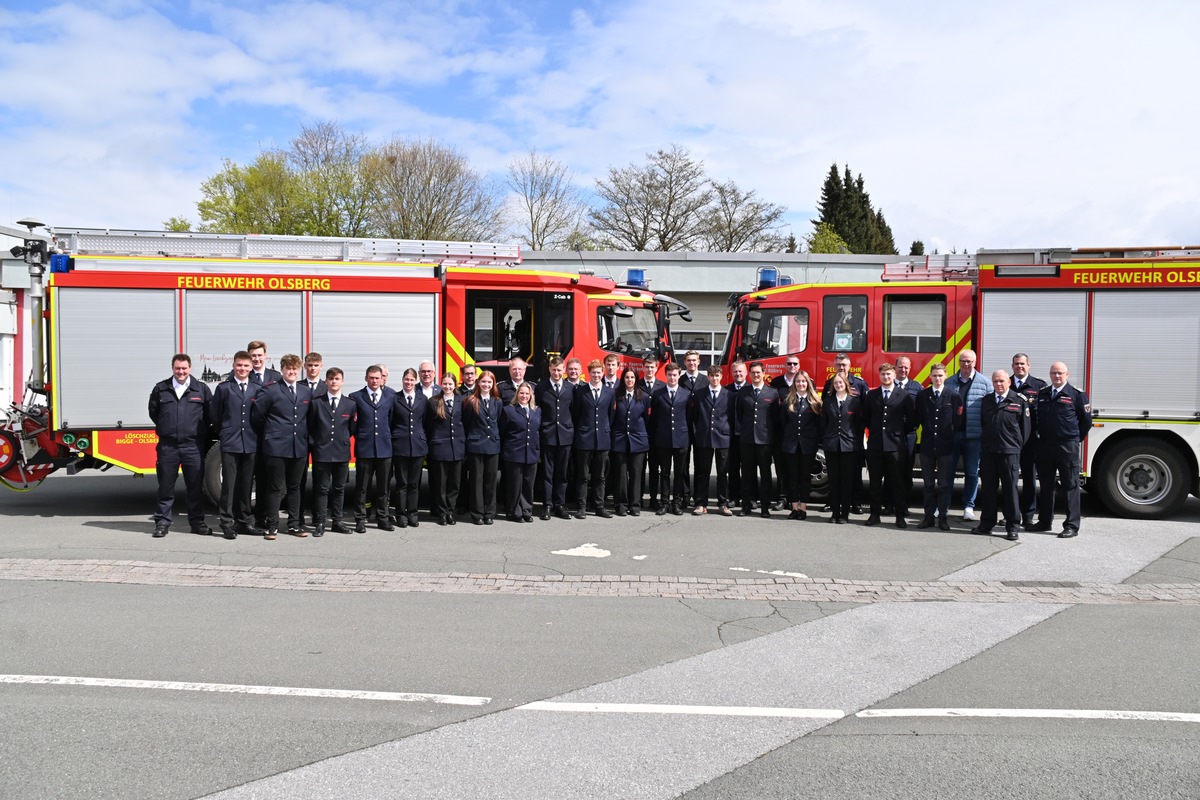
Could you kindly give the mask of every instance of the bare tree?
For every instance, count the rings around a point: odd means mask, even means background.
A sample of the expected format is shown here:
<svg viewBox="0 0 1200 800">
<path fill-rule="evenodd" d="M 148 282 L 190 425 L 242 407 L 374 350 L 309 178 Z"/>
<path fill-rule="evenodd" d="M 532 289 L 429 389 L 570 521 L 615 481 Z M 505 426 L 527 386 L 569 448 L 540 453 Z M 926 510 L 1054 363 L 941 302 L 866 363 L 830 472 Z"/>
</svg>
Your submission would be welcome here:
<svg viewBox="0 0 1200 800">
<path fill-rule="evenodd" d="M 568 239 L 579 229 L 582 218 L 587 209 L 582 193 L 573 181 L 574 175 L 565 164 L 538 153 L 534 148 L 527 155 L 514 159 L 508 166 L 507 184 L 515 196 L 516 234 L 521 243 L 534 250 L 554 249 L 566 246 Z"/>
<path fill-rule="evenodd" d="M 695 160 L 686 148 L 674 143 L 669 150 L 660 150 L 648 155 L 645 165 L 631 164 L 627 167 L 610 169 L 608 181 L 596 180 L 597 191 L 605 204 L 590 213 L 589 218 L 599 234 L 612 247 L 629 250 L 686 250 L 698 242 L 704 231 L 704 210 L 713 195 L 702 162 Z"/>
<path fill-rule="evenodd" d="M 785 238 L 778 228 L 787 208 L 759 199 L 753 190 L 743 191 L 732 181 L 721 183 L 713 181 L 712 186 L 712 201 L 706 210 L 703 243 L 707 250 L 715 252 L 771 252 L 779 250 L 786 246 Z"/>
<path fill-rule="evenodd" d="M 373 221 L 382 235 L 394 238 L 449 240 L 490 240 L 499 238 L 503 227 L 501 201 L 495 188 L 474 171 L 463 154 L 429 139 L 419 140 L 392 140 L 376 150 L 367 159 L 374 183 Z"/>
<path fill-rule="evenodd" d="M 339 123 L 318 122 L 311 125 L 304 125 L 286 152 L 288 163 L 296 177 L 297 220 L 301 228 L 298 232 L 312 235 L 357 237 L 371 235 L 371 209 L 376 172 L 365 168 L 371 148 L 365 135 L 348 133 Z"/>
</svg>

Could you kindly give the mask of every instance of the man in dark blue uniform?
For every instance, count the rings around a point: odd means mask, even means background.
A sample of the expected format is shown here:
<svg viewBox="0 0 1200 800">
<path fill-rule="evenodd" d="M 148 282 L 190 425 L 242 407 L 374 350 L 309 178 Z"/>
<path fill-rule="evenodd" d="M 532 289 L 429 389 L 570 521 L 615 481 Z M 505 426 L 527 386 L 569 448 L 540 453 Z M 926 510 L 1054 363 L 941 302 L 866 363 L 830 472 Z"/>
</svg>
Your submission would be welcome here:
<svg viewBox="0 0 1200 800">
<path fill-rule="evenodd" d="M 154 538 L 163 538 L 171 526 L 177 478 L 181 468 L 185 479 L 189 523 L 193 532 L 203 535 L 212 534 L 204 520 L 202 449 L 206 443 L 210 422 L 211 392 L 207 385 L 190 376 L 191 360 L 189 354 L 177 353 L 172 360 L 173 376 L 156 384 L 151 393 L 148 408 L 158 436 L 156 467 L 158 481 L 157 504 L 154 516 Z"/>
<path fill-rule="evenodd" d="M 896 376 L 895 385 L 899 390 L 908 392 L 911 396 L 915 407 L 916 400 L 923 388 L 919 382 L 911 378 L 912 360 L 906 356 L 898 356 L 895 361 Z M 917 436 L 914 428 L 906 436 L 905 460 L 900 467 L 900 477 L 903 484 L 903 490 L 905 498 L 911 498 L 913 485 L 913 469 L 917 444 Z"/>
<path fill-rule="evenodd" d="M 356 533 L 366 533 L 368 492 L 378 527 L 385 531 L 392 531 L 396 528 L 390 520 L 390 473 L 393 455 L 391 431 L 393 406 L 397 392 L 383 385 L 382 369 L 380 365 L 372 365 L 366 369 L 366 386 L 349 396 L 356 405 L 355 454 Z"/>
<path fill-rule="evenodd" d="M 343 370 L 335 367 L 327 369 L 322 392 L 314 396 L 309 411 L 309 426 L 313 466 L 314 510 L 314 537 L 324 536 L 327 524 L 336 532 L 345 533 L 349 532 L 341 520 L 344 508 L 345 485 L 348 479 L 348 468 L 351 455 L 351 444 L 356 422 L 356 404 L 341 394 L 344 378 Z"/>
<path fill-rule="evenodd" d="M 1092 413 L 1088 396 L 1068 382 L 1068 368 L 1064 362 L 1055 362 L 1050 369 L 1051 385 L 1041 388 L 1037 398 L 1037 421 L 1039 432 L 1039 445 L 1037 465 L 1040 482 L 1037 531 L 1050 531 L 1053 522 L 1056 476 L 1062 481 L 1066 492 L 1067 510 L 1064 526 L 1058 538 L 1072 538 L 1078 535 L 1081 520 L 1080 500 L 1081 445 L 1092 428 Z"/>
<path fill-rule="evenodd" d="M 741 450 L 739 424 L 736 412 L 739 394 L 747 384 L 748 373 L 746 365 L 743 361 L 735 361 L 731 365 L 732 381 L 729 386 L 730 400 L 729 416 L 730 430 L 729 449 L 727 462 L 728 480 L 728 500 L 730 509 L 742 507 L 741 474 Z"/>
<path fill-rule="evenodd" d="M 687 493 L 685 467 L 690 441 L 688 425 L 688 407 L 691 395 L 688 389 L 680 384 L 680 366 L 670 362 L 665 369 L 666 383 L 657 388 L 650 400 L 649 429 L 651 449 L 656 451 L 660 467 L 659 494 L 662 502 L 656 514 L 661 515 L 665 514 L 682 515 Z"/>
<path fill-rule="evenodd" d="M 938 362 L 930 368 L 930 387 L 921 391 L 916 400 L 916 421 L 921 429 L 920 457 L 924 490 L 924 516 L 918 525 L 918 529 L 927 529 L 935 525 L 934 514 L 940 531 L 950 531 L 948 512 L 956 466 L 953 459 L 954 435 L 964 424 L 963 401 L 961 395 L 945 386 L 946 366 Z"/>
<path fill-rule="evenodd" d="M 267 366 L 267 346 L 262 340 L 253 340 L 247 344 L 246 350 L 251 356 L 252 368 L 248 378 L 251 383 L 264 387 L 281 379 L 282 376 L 280 372 Z M 265 506 L 266 488 L 269 484 L 266 466 L 266 460 L 262 452 L 262 434 L 259 430 L 258 453 L 255 464 L 255 482 L 259 488 L 255 495 L 254 510 L 257 528 L 266 529 L 266 510 Z"/>
<path fill-rule="evenodd" d="M 247 351 L 239 351 L 233 358 L 233 370 L 228 379 L 217 386 L 213 394 L 212 407 L 213 426 L 220 445 L 222 476 L 221 496 L 219 502 L 220 526 L 225 539 L 234 539 L 240 533 L 252 535 L 260 533 L 253 526 L 253 511 L 251 505 L 251 493 L 258 447 L 258 432 L 252 425 L 252 410 L 256 399 L 264 388 L 248 380 L 253 365 Z"/>
<path fill-rule="evenodd" d="M 867 393 L 863 407 L 863 423 L 869 431 L 866 455 L 870 480 L 871 513 L 865 524 L 869 526 L 879 525 L 884 504 L 884 487 L 885 481 L 891 493 L 888 503 L 895 511 L 896 528 L 906 528 L 907 498 L 900 472 L 907 464 L 906 441 L 908 433 L 914 428 L 914 404 L 911 394 L 895 386 L 895 367 L 886 362 L 879 367 L 881 385 Z"/>
<path fill-rule="evenodd" d="M 587 367 L 591 382 L 577 386 L 574 393 L 573 419 L 574 423 L 573 454 L 576 467 L 575 476 L 578 507 L 574 517 L 584 520 L 589 502 L 594 506 L 596 515 L 608 519 L 613 515 L 604 505 L 607 460 L 611 446 L 611 420 L 614 412 L 615 394 L 603 384 L 603 363 L 594 359 Z"/>
<path fill-rule="evenodd" d="M 574 428 L 572 409 L 575 387 L 565 380 L 565 364 L 561 357 L 555 356 L 550 359 L 548 366 L 549 378 L 535 386 L 535 401 L 541 411 L 539 432 L 542 467 L 542 487 L 543 507 L 540 516 L 541 520 L 549 520 L 552 514 L 561 519 L 572 518 L 566 509 L 569 464 L 571 459 Z"/>
<path fill-rule="evenodd" d="M 741 517 L 751 515 L 751 501 L 758 501 L 761 517 L 770 518 L 771 468 L 773 445 L 779 438 L 778 423 L 779 396 L 777 391 L 765 383 L 765 369 L 760 361 L 749 365 L 750 383 L 739 393 L 736 409 L 741 448 L 741 464 L 743 472 Z"/>
<path fill-rule="evenodd" d="M 313 398 L 325 394 L 327 387 L 322 377 L 323 357 L 319 352 L 310 352 L 304 356 L 302 381 L 308 387 Z M 301 474 L 300 489 L 302 500 L 301 524 L 304 524 L 306 513 L 311 519 L 315 519 L 315 482 L 313 487 L 313 491 L 309 491 L 309 468 Z"/>
<path fill-rule="evenodd" d="M 1037 396 L 1040 390 L 1047 385 L 1046 382 L 1029 374 L 1029 357 L 1023 353 L 1016 353 L 1012 359 L 1012 385 L 1013 391 L 1023 396 L 1030 405 L 1033 416 L 1033 426 L 1030 438 L 1021 452 L 1020 469 L 1021 480 L 1020 497 L 1020 509 L 1022 516 L 1022 526 L 1028 529 L 1033 528 L 1033 517 L 1037 507 L 1037 485 L 1036 455 L 1038 450 L 1038 429 L 1036 415 Z"/>
<path fill-rule="evenodd" d="M 309 453 L 308 414 L 312 396 L 307 386 L 299 380 L 302 362 L 298 355 L 287 354 L 280 361 L 283 378 L 265 387 L 253 406 L 252 419 L 262 432 L 262 454 L 266 460 L 268 480 L 265 505 L 266 525 L 265 539 L 275 539 L 278 533 L 281 494 L 285 499 L 288 513 L 287 533 L 302 538 L 307 536 L 300 522 L 301 510 L 300 479 L 307 466 Z"/>
<path fill-rule="evenodd" d="M 981 439 L 980 486 L 981 512 L 978 525 L 970 532 L 989 536 L 998 518 L 998 505 L 1002 508 L 1005 519 L 1006 540 L 1017 541 L 1021 518 L 1017 482 L 1019 477 L 1020 453 L 1029 437 L 1032 425 L 1030 407 L 1023 397 L 1011 391 L 1011 384 L 1007 371 L 997 370 L 992 375 L 993 393 L 984 395 L 981 401 Z"/>
</svg>

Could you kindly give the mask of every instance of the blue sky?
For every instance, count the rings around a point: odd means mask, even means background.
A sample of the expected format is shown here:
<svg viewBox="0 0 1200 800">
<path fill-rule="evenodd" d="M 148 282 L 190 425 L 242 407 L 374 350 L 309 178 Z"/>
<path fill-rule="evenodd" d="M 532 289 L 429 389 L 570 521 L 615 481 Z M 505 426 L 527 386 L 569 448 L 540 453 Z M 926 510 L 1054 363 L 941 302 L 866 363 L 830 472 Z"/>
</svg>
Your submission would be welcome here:
<svg viewBox="0 0 1200 800">
<path fill-rule="evenodd" d="M 568 164 L 586 189 L 608 171 L 678 141 L 703 160 L 711 176 L 734 182 L 790 209 L 787 220 L 798 236 L 808 232 L 824 175 L 835 161 L 863 174 L 875 205 L 883 209 L 902 249 L 919 237 L 930 248 L 1194 244 L 1200 241 L 1200 175 L 1194 54 L 1200 4 L 1151 0 L 1133 4 L 1108 0 L 992 3 L 777 0 L 621 2 L 148 2 L 9 2 L 0 11 L 0 154 L 0 221 L 34 215 L 53 225 L 154 228 L 173 214 L 194 218 L 200 183 L 229 159 L 245 164 L 265 147 L 286 144 L 304 122 L 332 120 L 374 139 L 431 137 L 465 152 L 476 168 L 499 178 L 510 160 L 533 147 Z"/>
</svg>

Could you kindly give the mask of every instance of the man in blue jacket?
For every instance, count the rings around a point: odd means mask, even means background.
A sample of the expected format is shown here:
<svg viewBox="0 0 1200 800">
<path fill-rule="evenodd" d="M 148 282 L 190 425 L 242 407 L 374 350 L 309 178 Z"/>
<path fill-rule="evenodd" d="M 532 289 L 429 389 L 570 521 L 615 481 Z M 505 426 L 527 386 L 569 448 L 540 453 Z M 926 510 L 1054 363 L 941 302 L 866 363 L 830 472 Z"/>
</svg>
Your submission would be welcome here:
<svg viewBox="0 0 1200 800">
<path fill-rule="evenodd" d="M 975 509 L 979 485 L 979 472 L 981 453 L 982 421 L 982 405 L 984 398 L 991 390 L 990 382 L 977 371 L 977 358 L 974 351 L 964 349 L 959 356 L 960 371 L 946 380 L 946 387 L 959 394 L 963 401 L 964 425 L 954 433 L 954 443 L 951 455 L 952 462 L 957 464 L 961 457 L 964 470 L 963 502 L 964 506 L 963 519 L 967 521 L 980 521 Z"/>
<path fill-rule="evenodd" d="M 355 459 L 356 466 L 355 485 L 356 500 L 355 513 L 355 533 L 365 533 L 366 529 L 368 492 L 371 496 L 371 502 L 378 527 L 385 531 L 393 531 L 395 527 L 390 520 L 390 473 L 393 455 L 391 430 L 393 405 L 397 393 L 383 384 L 383 368 L 377 364 L 366 368 L 366 386 L 349 396 L 356 406 Z"/>
<path fill-rule="evenodd" d="M 257 397 L 263 391 L 263 387 L 248 380 L 253 364 L 248 351 L 239 351 L 233 357 L 233 369 L 228 379 L 217 386 L 213 394 L 212 407 L 213 426 L 220 445 L 222 476 L 221 496 L 219 502 L 220 526 L 225 539 L 235 539 L 239 533 L 253 535 L 261 533 L 254 526 L 251 493 L 258 448 L 258 432 L 252 424 L 252 410 Z"/>
<path fill-rule="evenodd" d="M 187 499 L 189 523 L 193 532 L 208 536 L 211 532 L 204 520 L 202 449 L 206 443 L 209 428 L 211 392 L 208 386 L 190 375 L 191 361 L 189 354 L 179 353 L 172 358 L 172 377 L 157 383 L 151 393 L 148 406 L 149 416 L 154 423 L 158 437 L 156 467 L 158 481 L 157 504 L 154 516 L 154 538 L 163 538 L 171 526 L 177 478 L 181 468 L 184 475 Z"/>
<path fill-rule="evenodd" d="M 300 486 L 301 476 L 307 467 L 309 451 L 308 412 L 312 397 L 309 387 L 300 380 L 302 361 L 298 355 L 288 353 L 280 361 L 282 379 L 265 387 L 253 407 L 252 419 L 262 432 L 262 453 L 266 461 L 268 480 L 265 505 L 266 529 L 265 539 L 274 540 L 278 533 L 281 494 L 286 499 L 288 516 L 287 533 L 302 538 L 308 536 L 301 524 L 301 505 Z"/>
</svg>

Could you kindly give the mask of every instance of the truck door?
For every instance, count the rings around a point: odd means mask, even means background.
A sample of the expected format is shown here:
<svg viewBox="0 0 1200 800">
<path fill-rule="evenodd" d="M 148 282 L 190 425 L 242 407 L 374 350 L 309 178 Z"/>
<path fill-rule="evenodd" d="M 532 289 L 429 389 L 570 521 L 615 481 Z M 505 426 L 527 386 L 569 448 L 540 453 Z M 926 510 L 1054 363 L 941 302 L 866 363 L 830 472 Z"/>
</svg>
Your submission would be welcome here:
<svg viewBox="0 0 1200 800">
<path fill-rule="evenodd" d="M 519 357 L 528 363 L 527 379 L 537 380 L 546 375 L 546 366 L 549 358 L 555 355 L 567 356 L 573 345 L 573 301 L 571 292 L 548 292 L 544 293 L 468 290 L 466 294 L 468 342 L 467 351 L 474 363 L 495 373 L 502 379 L 507 377 L 507 362 Z"/>
<path fill-rule="evenodd" d="M 799 355 L 802 369 L 812 375 L 816 367 L 817 351 L 811 333 L 817 318 L 815 302 L 790 299 L 786 304 L 747 306 L 742 310 L 740 329 L 741 340 L 734 353 L 739 361 L 763 361 L 769 376 L 779 375 L 783 370 L 783 363 L 788 355 Z"/>
</svg>

